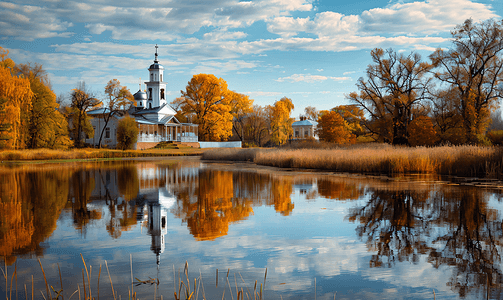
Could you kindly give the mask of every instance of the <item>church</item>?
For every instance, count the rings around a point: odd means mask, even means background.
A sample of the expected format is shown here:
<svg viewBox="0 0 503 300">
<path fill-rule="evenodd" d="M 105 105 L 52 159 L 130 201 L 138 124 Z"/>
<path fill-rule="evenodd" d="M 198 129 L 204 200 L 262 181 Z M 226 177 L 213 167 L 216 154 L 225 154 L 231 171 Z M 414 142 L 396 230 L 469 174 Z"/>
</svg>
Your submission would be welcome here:
<svg viewBox="0 0 503 300">
<path fill-rule="evenodd" d="M 197 145 L 198 139 L 198 124 L 182 123 L 175 118 L 176 112 L 166 101 L 166 84 L 163 80 L 164 67 L 159 63 L 157 50 L 158 46 L 156 45 L 156 49 L 154 63 L 148 68 L 149 74 L 149 81 L 145 82 L 146 90 L 142 92 L 141 87 L 134 95 L 134 100 L 137 106 L 131 106 L 126 112 L 135 119 L 139 129 L 139 133 L 137 141 L 133 148 L 138 150 L 151 148 L 161 142 L 177 142 L 189 145 Z M 91 123 L 95 132 L 94 137 L 86 139 L 85 142 L 94 146 L 98 146 L 100 135 L 104 127 L 104 115 L 108 113 L 108 108 L 101 108 L 87 112 L 91 119 Z M 121 116 L 110 120 L 106 126 L 102 140 L 102 145 L 111 148 L 115 148 L 117 144 L 117 126 Z"/>
</svg>

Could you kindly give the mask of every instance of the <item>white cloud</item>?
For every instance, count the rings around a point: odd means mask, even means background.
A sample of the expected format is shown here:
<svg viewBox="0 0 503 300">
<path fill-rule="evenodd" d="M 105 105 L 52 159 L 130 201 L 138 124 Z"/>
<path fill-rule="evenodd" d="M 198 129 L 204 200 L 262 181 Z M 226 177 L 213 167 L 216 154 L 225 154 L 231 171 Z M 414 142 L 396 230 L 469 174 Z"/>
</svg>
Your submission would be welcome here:
<svg viewBox="0 0 503 300">
<path fill-rule="evenodd" d="M 293 74 L 293 75 L 286 77 L 281 77 L 277 79 L 276 80 L 276 81 L 281 82 L 287 81 L 294 82 L 305 82 L 310 83 L 323 81 L 331 79 L 332 80 L 336 81 L 340 81 L 351 80 L 351 78 L 349 77 L 334 77 L 317 75 L 305 74 Z"/>
</svg>

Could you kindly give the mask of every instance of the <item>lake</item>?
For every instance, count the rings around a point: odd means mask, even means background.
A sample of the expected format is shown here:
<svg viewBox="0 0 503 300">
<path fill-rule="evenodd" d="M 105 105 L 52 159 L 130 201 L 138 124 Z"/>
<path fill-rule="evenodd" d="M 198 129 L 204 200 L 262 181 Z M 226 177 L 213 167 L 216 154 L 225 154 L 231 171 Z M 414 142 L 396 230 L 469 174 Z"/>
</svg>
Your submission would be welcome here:
<svg viewBox="0 0 503 300">
<path fill-rule="evenodd" d="M 453 182 L 433 176 L 413 176 L 394 178 L 275 169 L 247 164 L 208 163 L 195 158 L 156 159 L 50 164 L 0 165 L 0 298 L 31 299 L 32 279 L 36 298 L 43 299 L 42 293 L 46 295 L 45 275 L 49 286 L 58 292 L 62 286 L 64 299 L 79 299 L 89 295 L 89 281 L 93 298 L 112 299 L 112 287 L 119 298 L 126 299 L 132 289 L 140 299 L 173 299 L 182 278 L 187 287 L 184 270 L 187 263 L 191 291 L 197 290 L 197 299 L 236 299 L 240 289 L 253 299 L 254 287 L 263 289 L 263 299 L 328 299 L 347 299 L 434 299 L 499 299 L 503 297 L 503 271 L 501 263 L 503 232 L 501 186 Z"/>
</svg>

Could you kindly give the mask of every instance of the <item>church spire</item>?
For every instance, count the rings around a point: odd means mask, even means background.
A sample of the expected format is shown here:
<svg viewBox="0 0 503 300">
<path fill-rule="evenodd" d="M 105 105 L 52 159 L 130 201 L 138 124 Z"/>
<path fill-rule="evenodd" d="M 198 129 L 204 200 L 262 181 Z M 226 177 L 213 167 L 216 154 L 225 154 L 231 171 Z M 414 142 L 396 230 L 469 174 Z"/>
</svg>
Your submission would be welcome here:
<svg viewBox="0 0 503 300">
<path fill-rule="evenodd" d="M 156 48 L 155 54 L 155 58 L 154 62 L 157 63 L 158 63 L 158 55 L 157 51 L 158 47 L 156 43 L 155 50 Z"/>
</svg>

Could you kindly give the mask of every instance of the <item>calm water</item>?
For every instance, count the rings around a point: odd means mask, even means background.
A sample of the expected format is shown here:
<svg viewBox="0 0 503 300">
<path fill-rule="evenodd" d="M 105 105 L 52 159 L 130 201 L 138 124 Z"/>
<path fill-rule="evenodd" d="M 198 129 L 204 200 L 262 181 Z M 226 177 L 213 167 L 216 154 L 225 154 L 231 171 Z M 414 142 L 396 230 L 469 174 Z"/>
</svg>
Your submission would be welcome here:
<svg viewBox="0 0 503 300">
<path fill-rule="evenodd" d="M 204 163 L 196 159 L 162 160 L 38 165 L 34 166 L 0 167 L 0 251 L 2 270 L 0 280 L 0 300 L 10 291 L 11 277 L 17 267 L 17 280 L 12 281 L 13 298 L 24 299 L 26 283 L 29 292 L 33 275 L 36 297 L 41 299 L 45 286 L 38 258 L 42 264 L 49 284 L 60 290 L 58 264 L 61 269 L 65 300 L 80 287 L 82 299 L 84 258 L 90 273 L 92 294 L 96 298 L 100 265 L 100 297 L 107 300 L 112 296 L 105 260 L 115 289 L 126 300 L 131 286 L 131 258 L 133 277 L 143 280 L 158 279 L 159 285 L 148 283 L 134 286 L 134 291 L 143 299 L 163 298 L 173 300 L 174 278 L 180 278 L 187 260 L 192 287 L 194 278 L 201 277 L 207 299 L 221 299 L 225 288 L 225 299 L 231 299 L 226 274 L 236 300 L 235 286 L 252 293 L 255 282 L 263 284 L 266 267 L 267 275 L 264 290 L 265 299 L 315 299 L 345 299 L 433 299 L 433 290 L 437 299 L 484 299 L 488 290 L 491 299 L 503 298 L 501 255 L 503 238 L 502 204 L 500 190 L 450 184 L 429 179 L 391 180 L 312 173 L 278 171 L 241 164 Z M 5 282 L 5 263 L 7 267 L 8 289 Z M 197 299 L 202 299 L 202 286 Z M 79 299 L 77 293 L 70 299 Z"/>
</svg>

